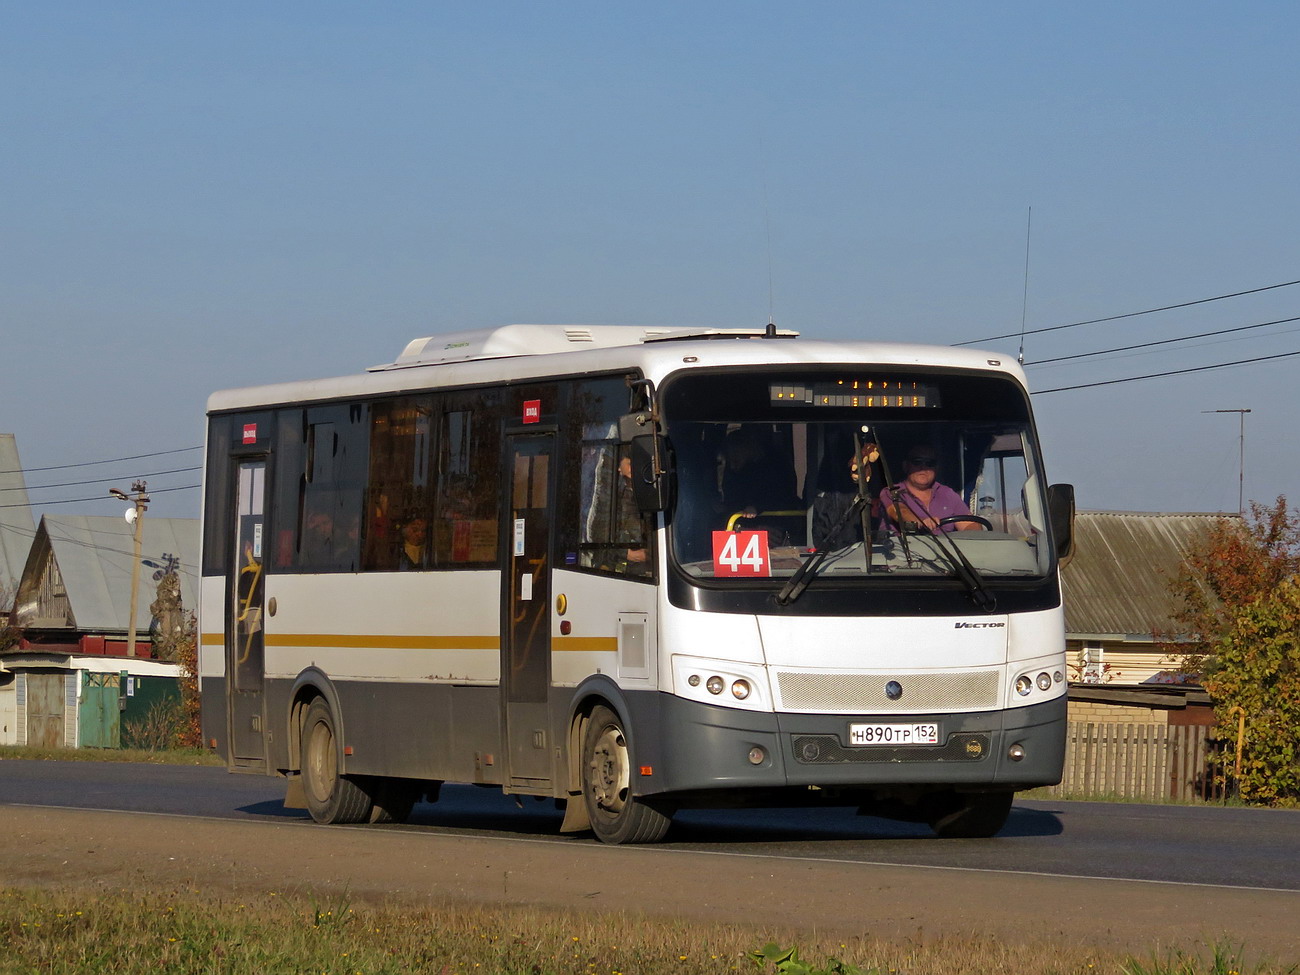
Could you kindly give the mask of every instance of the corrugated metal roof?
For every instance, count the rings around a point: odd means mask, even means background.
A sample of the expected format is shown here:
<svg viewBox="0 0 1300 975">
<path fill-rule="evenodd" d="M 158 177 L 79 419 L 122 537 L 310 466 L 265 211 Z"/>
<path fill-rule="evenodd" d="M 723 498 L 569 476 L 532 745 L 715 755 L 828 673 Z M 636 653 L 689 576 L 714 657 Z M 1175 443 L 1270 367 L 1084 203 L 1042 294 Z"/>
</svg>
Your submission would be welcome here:
<svg viewBox="0 0 1300 975">
<path fill-rule="evenodd" d="M 15 588 L 21 575 L 35 532 L 21 463 L 14 434 L 0 433 L 0 592 L 12 597 L 11 587 Z M 0 596 L 0 612 L 8 611 L 11 599 Z"/>
<path fill-rule="evenodd" d="M 129 610 L 134 527 L 119 516 L 43 516 L 19 586 L 18 611 L 21 615 L 34 598 L 50 552 L 56 562 L 78 631 L 125 632 L 129 629 Z M 142 534 L 142 558 L 162 566 L 167 553 L 181 559 L 178 571 L 183 606 L 190 610 L 197 609 L 199 537 L 199 519 L 175 519 L 153 518 L 144 516 Z M 157 596 L 153 568 L 142 565 L 137 603 L 137 632 L 146 634 L 151 616 L 148 608 Z"/>
<path fill-rule="evenodd" d="M 1174 625 L 1169 615 L 1173 607 L 1167 589 L 1194 543 L 1203 537 L 1213 524 L 1223 518 L 1237 519 L 1236 515 L 1192 513 L 1177 514 L 1094 511 L 1079 511 L 1075 521 L 1075 555 L 1061 573 L 1067 635 L 1076 638 L 1081 635 L 1150 638 L 1154 629 L 1169 633 Z"/>
</svg>

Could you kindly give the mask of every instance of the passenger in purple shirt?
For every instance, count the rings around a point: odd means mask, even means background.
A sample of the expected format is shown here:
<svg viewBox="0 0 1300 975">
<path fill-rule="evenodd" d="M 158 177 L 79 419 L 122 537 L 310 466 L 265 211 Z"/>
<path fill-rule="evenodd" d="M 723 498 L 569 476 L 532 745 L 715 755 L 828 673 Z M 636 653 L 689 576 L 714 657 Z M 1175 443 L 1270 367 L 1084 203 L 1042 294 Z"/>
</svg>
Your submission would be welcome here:
<svg viewBox="0 0 1300 975">
<path fill-rule="evenodd" d="M 904 479 L 899 483 L 882 491 L 881 496 L 884 517 L 888 526 L 896 528 L 900 521 L 906 526 L 918 525 L 931 531 L 946 531 L 976 529 L 982 527 L 977 521 L 957 521 L 939 525 L 944 518 L 971 514 L 970 509 L 954 490 L 938 482 L 936 473 L 937 455 L 933 448 L 926 446 L 916 446 L 909 451 L 903 465 Z"/>
</svg>

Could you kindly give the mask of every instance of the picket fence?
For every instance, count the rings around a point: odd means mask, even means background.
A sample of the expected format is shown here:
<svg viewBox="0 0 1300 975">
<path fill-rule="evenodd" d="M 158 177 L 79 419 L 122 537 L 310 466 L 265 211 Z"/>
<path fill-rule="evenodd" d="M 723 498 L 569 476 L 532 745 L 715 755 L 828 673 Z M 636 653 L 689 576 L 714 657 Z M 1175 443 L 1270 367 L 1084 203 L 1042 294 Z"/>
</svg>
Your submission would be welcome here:
<svg viewBox="0 0 1300 975">
<path fill-rule="evenodd" d="M 1221 741 L 1213 737 L 1211 728 L 1200 726 L 1173 726 L 1151 723 L 1111 723 L 1069 722 L 1062 784 L 1047 791 L 1052 795 L 1082 798 L 1101 797 L 1154 801 L 1224 800 L 1230 787 L 1231 757 Z"/>
</svg>

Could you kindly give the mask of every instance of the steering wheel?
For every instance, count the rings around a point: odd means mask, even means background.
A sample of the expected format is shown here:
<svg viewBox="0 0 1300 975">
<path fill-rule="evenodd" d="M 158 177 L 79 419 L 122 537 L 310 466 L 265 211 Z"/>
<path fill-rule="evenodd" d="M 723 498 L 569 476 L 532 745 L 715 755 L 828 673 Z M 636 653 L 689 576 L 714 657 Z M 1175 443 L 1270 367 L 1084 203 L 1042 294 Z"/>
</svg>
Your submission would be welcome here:
<svg viewBox="0 0 1300 975">
<path fill-rule="evenodd" d="M 946 525 L 961 522 L 974 522 L 978 524 L 986 530 L 990 531 L 994 530 L 990 521 L 983 517 L 975 515 L 955 515 L 943 517 L 939 519 L 936 524 L 936 529 Z"/>
</svg>

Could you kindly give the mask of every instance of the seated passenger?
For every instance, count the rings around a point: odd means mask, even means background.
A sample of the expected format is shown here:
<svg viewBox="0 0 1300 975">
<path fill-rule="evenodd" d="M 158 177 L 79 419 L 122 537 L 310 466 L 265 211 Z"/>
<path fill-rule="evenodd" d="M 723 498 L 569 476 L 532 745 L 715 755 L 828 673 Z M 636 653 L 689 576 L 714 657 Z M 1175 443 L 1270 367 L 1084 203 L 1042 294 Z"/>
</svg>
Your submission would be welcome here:
<svg viewBox="0 0 1300 975">
<path fill-rule="evenodd" d="M 877 444 L 867 443 L 849 457 L 846 474 L 836 471 L 826 489 L 818 491 L 813 501 L 813 513 L 811 527 L 813 546 L 818 549 L 842 549 L 863 539 L 861 516 L 846 520 L 850 508 L 862 489 L 859 485 L 868 483 L 872 476 L 872 464 L 880 457 Z"/>
<path fill-rule="evenodd" d="M 795 509 L 800 505 L 796 495 L 796 476 L 789 458 L 781 456 L 757 424 L 742 425 L 728 435 L 724 449 L 721 489 L 724 510 L 728 514 L 742 513 L 745 518 L 752 518 L 764 511 L 783 511 Z"/>
</svg>

